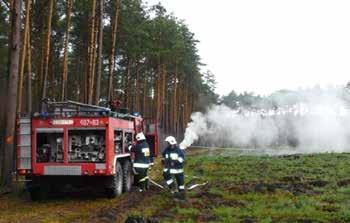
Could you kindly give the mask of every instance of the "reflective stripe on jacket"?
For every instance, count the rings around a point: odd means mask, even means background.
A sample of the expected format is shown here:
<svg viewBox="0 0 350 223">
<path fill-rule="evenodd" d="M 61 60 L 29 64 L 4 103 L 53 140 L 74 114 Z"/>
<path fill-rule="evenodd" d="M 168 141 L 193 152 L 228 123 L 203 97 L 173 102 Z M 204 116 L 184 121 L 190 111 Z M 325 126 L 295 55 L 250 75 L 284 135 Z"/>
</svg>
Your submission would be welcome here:
<svg viewBox="0 0 350 223">
<path fill-rule="evenodd" d="M 169 170 L 170 174 L 176 174 L 183 173 L 183 169 L 171 169 Z"/>
<path fill-rule="evenodd" d="M 133 163 L 133 167 L 136 168 L 149 168 L 149 164 L 145 163 Z"/>
<path fill-rule="evenodd" d="M 131 153 L 134 153 L 135 156 L 134 165 L 135 168 L 147 168 L 149 167 L 150 159 L 150 151 L 148 143 L 144 140 L 140 141 L 138 141 L 136 145 L 131 148 Z M 143 164 L 145 165 L 142 165 Z M 138 166 L 135 166 L 136 165 Z"/>
<path fill-rule="evenodd" d="M 183 151 L 178 147 L 176 146 L 169 146 L 163 151 L 162 155 L 164 159 L 164 163 L 165 167 L 163 168 L 173 170 L 172 172 L 177 173 L 183 172 L 183 169 L 185 158 Z"/>
</svg>

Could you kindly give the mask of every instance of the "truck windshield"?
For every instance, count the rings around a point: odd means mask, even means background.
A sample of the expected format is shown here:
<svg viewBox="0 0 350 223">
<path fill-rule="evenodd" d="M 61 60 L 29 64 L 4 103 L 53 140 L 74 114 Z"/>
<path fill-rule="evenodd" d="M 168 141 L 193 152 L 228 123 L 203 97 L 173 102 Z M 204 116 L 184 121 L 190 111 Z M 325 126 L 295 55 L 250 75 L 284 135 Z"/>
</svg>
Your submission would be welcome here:
<svg viewBox="0 0 350 223">
<path fill-rule="evenodd" d="M 105 161 L 105 129 L 76 129 L 68 131 L 68 156 L 69 162 L 77 162 L 84 163 L 88 162 L 99 163 L 104 163 Z"/>
</svg>

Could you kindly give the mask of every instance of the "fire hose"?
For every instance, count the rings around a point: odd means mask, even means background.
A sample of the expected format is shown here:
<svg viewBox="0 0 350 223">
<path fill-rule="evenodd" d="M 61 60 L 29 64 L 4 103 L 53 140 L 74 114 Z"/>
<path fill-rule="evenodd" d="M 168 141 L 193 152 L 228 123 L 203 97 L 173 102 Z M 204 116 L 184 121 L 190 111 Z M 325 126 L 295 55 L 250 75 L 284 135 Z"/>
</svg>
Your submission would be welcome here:
<svg viewBox="0 0 350 223">
<path fill-rule="evenodd" d="M 188 191 L 195 189 L 197 187 L 204 186 L 208 184 L 208 181 L 200 184 L 196 184 L 192 185 L 187 188 Z M 149 178 L 149 182 L 158 187 L 162 189 L 165 189 L 165 187 L 151 179 L 152 178 Z M 136 170 L 133 167 L 132 169 L 134 174 L 136 175 L 138 174 Z M 200 177 L 194 176 L 191 177 L 195 179 L 200 179 Z"/>
<path fill-rule="evenodd" d="M 192 185 L 187 188 L 188 191 L 192 190 L 197 187 L 204 186 L 208 184 L 208 182 L 204 182 L 206 183 L 196 184 Z M 158 187 L 162 189 L 165 189 L 165 187 L 159 184 L 151 179 L 149 179 L 149 182 Z"/>
<path fill-rule="evenodd" d="M 164 189 L 164 186 L 161 185 L 157 183 L 151 179 L 149 177 L 149 182 L 158 187 L 162 189 Z"/>
<path fill-rule="evenodd" d="M 198 187 L 207 185 L 209 183 L 207 180 L 206 182 L 198 184 L 196 184 L 192 185 L 187 188 L 185 188 L 189 191 L 194 189 Z M 149 178 L 149 182 L 158 187 L 162 189 L 165 189 L 165 187 L 160 184 Z M 193 178 L 198 179 L 200 179 L 200 177 L 193 176 Z"/>
</svg>

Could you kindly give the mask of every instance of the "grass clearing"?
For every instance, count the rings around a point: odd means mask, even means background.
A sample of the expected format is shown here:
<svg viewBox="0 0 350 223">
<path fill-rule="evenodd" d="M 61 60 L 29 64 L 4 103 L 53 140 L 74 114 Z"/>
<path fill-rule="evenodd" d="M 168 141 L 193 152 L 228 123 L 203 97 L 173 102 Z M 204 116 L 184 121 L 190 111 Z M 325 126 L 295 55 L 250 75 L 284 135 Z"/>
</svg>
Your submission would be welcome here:
<svg viewBox="0 0 350 223">
<path fill-rule="evenodd" d="M 186 179 L 187 185 L 209 181 L 208 185 L 187 192 L 187 202 L 174 201 L 172 195 L 154 187 L 146 194 L 141 194 L 133 192 L 111 200 L 92 196 L 55 198 L 39 203 L 29 201 L 26 193 L 20 192 L 0 197 L 0 222 L 123 222 L 130 216 L 141 219 L 140 222 L 274 222 L 350 222 L 350 154 L 323 154 L 279 156 L 281 157 L 240 155 L 222 150 L 207 152 L 203 153 L 196 151 L 195 155 L 188 155 L 186 166 Z M 152 179 L 161 180 L 161 169 L 158 163 L 152 170 Z"/>
</svg>

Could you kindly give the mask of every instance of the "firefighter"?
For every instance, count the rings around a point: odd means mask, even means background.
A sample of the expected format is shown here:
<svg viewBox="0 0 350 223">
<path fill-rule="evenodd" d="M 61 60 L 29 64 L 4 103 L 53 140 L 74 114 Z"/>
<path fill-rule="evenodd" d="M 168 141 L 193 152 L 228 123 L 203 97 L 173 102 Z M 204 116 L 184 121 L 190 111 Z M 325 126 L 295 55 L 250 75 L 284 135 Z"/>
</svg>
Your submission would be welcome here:
<svg viewBox="0 0 350 223">
<path fill-rule="evenodd" d="M 136 143 L 131 149 L 132 159 L 133 163 L 133 167 L 136 173 L 135 180 L 139 188 L 140 193 L 148 189 L 148 171 L 150 164 L 150 151 L 148 143 L 146 141 L 145 135 L 141 132 L 136 135 Z"/>
<path fill-rule="evenodd" d="M 170 189 L 174 188 L 174 182 L 173 178 L 175 178 L 177 183 L 179 195 L 180 195 L 180 198 L 184 199 L 185 197 L 184 173 L 183 169 L 184 165 L 185 157 L 183 152 L 177 145 L 176 139 L 172 136 L 168 136 L 164 141 L 168 144 L 165 150 L 163 151 L 162 156 L 162 163 L 164 167 L 163 172 L 163 176 L 165 180 L 167 185 Z"/>
</svg>

